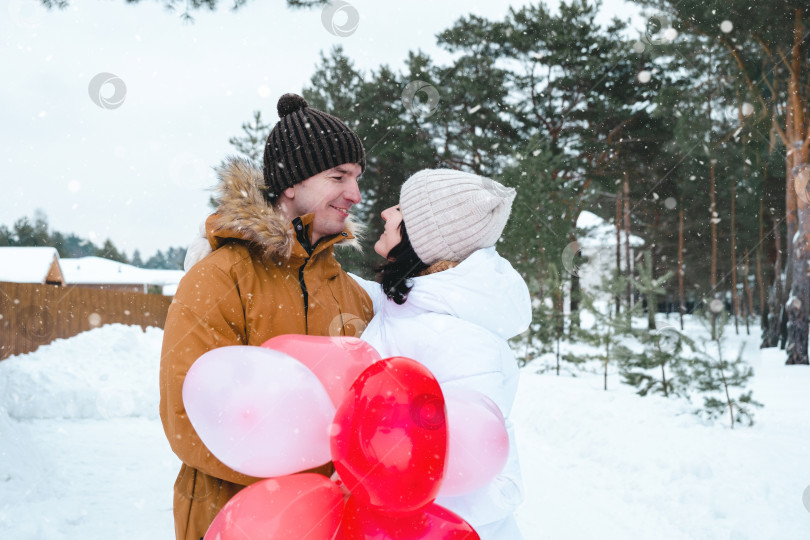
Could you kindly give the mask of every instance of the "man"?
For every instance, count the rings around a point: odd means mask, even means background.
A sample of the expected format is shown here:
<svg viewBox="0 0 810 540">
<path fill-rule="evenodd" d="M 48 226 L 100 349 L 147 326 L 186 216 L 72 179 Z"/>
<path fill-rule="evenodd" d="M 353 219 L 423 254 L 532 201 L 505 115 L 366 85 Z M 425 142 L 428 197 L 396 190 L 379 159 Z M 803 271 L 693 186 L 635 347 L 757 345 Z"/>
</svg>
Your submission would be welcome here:
<svg viewBox="0 0 810 540">
<path fill-rule="evenodd" d="M 367 323 L 373 315 L 371 302 L 365 292 L 343 271 L 334 257 L 334 246 L 355 243 L 348 211 L 361 200 L 357 181 L 365 166 L 365 153 L 360 138 L 339 119 L 310 107 L 302 97 L 289 93 L 278 100 L 279 121 L 269 135 L 265 147 L 263 172 L 245 160 L 232 158 L 219 169 L 218 211 L 206 220 L 206 236 L 213 252 L 189 269 L 178 288 L 166 320 L 160 371 L 160 416 L 171 447 L 183 462 L 174 489 L 174 515 L 177 540 L 199 540 L 224 504 L 243 487 L 259 480 L 236 472 L 219 461 L 204 446 L 188 420 L 182 400 L 182 387 L 187 370 L 200 355 L 214 348 L 232 345 L 260 345 L 271 337 L 284 334 L 334 335 L 354 332 L 342 323 Z M 329 476 L 334 469 L 328 464 L 314 471 Z"/>
</svg>

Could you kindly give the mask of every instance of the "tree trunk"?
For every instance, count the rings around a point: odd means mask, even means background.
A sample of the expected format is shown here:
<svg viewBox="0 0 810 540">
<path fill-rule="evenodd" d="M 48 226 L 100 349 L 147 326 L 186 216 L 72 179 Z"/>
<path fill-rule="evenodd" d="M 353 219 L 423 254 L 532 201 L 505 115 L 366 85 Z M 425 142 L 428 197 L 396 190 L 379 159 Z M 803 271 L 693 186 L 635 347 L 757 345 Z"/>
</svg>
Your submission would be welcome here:
<svg viewBox="0 0 810 540">
<path fill-rule="evenodd" d="M 732 178 L 731 185 L 731 203 L 730 232 L 732 279 L 732 303 L 734 315 L 735 334 L 739 336 L 739 324 L 738 320 L 740 312 L 740 305 L 739 296 L 737 290 L 737 273 L 735 228 L 736 188 L 736 181 Z"/>
<path fill-rule="evenodd" d="M 710 282 L 712 297 L 716 297 L 716 293 L 717 283 L 716 279 L 717 271 L 717 224 L 719 217 L 716 208 L 715 185 L 715 161 L 710 151 L 709 159 L 710 163 L 710 213 L 711 251 Z M 711 336 L 714 340 L 717 336 L 716 321 L 716 317 L 712 317 Z M 711 106 L 709 106 L 709 118 L 711 111 Z"/>
<path fill-rule="evenodd" d="M 780 314 L 782 311 L 782 265 L 780 223 L 774 219 L 773 222 L 773 233 L 776 246 L 776 259 L 774 267 L 774 280 L 771 289 L 768 301 L 768 308 L 769 312 L 767 333 L 763 343 L 763 347 L 774 347 L 778 345 L 780 328 Z"/>
<path fill-rule="evenodd" d="M 564 330 L 564 295 L 562 289 L 562 282 L 559 282 L 559 286 L 555 290 L 552 295 L 554 307 L 554 321 L 556 348 L 556 372 L 559 377 L 560 371 L 560 343 Z"/>
<path fill-rule="evenodd" d="M 559 376 L 560 374 L 560 345 L 561 335 L 558 333 L 556 336 L 556 375 Z"/>
<path fill-rule="evenodd" d="M 653 242 L 648 251 L 650 259 L 649 264 L 651 280 L 656 280 L 656 262 L 655 253 L 658 243 L 660 220 L 660 210 L 657 200 L 654 204 L 653 238 Z M 647 298 L 648 308 L 648 330 L 655 330 L 656 326 L 655 317 L 658 312 L 658 299 L 656 295 L 652 294 Z"/>
<path fill-rule="evenodd" d="M 625 245 L 625 262 L 627 285 L 627 309 L 630 310 L 633 304 L 631 284 L 632 272 L 631 261 L 630 230 L 630 217 L 629 194 L 629 182 L 628 173 L 625 171 L 623 191 L 624 215 Z"/>
<path fill-rule="evenodd" d="M 721 378 L 725 393 L 730 415 L 731 429 L 735 428 L 734 427 L 734 422 L 732 402 L 730 396 L 728 389 L 728 384 L 724 372 L 725 368 L 724 363 L 722 357 L 722 350 L 719 338 L 716 342 L 718 351 L 718 369 L 720 372 Z M 712 318 L 716 318 L 717 316 L 715 313 Z"/>
<path fill-rule="evenodd" d="M 715 188 L 715 162 L 712 145 L 713 145 L 712 134 L 713 132 L 710 127 L 708 150 L 708 158 L 710 166 L 710 182 L 709 186 L 710 218 L 711 253 L 710 266 L 710 294 L 711 298 L 716 297 L 717 282 L 716 278 L 717 272 L 717 224 L 719 220 L 719 216 L 717 212 Z M 707 96 L 707 118 L 712 119 L 712 95 Z M 711 322 L 711 338 L 716 339 L 716 317 L 712 317 Z"/>
<path fill-rule="evenodd" d="M 678 279 L 679 301 L 680 328 L 683 332 L 684 326 L 684 322 L 683 318 L 685 310 L 684 283 L 684 262 L 683 258 L 684 250 L 684 222 L 683 199 L 681 198 L 679 205 L 679 225 L 678 248 Z"/>
<path fill-rule="evenodd" d="M 655 280 L 656 273 L 655 268 L 655 252 L 658 248 L 658 243 L 659 231 L 661 224 L 661 209 L 658 205 L 657 199 L 655 202 L 655 216 L 653 220 L 653 244 L 650 248 L 650 275 L 653 280 Z M 653 295 L 647 307 L 650 314 L 649 321 L 649 330 L 655 330 L 655 316 L 658 315 L 658 297 Z"/>
<path fill-rule="evenodd" d="M 579 309 L 581 293 L 581 287 L 579 275 L 572 274 L 570 284 L 570 315 L 569 313 L 570 321 L 569 333 L 580 326 L 580 316 Z"/>
<path fill-rule="evenodd" d="M 789 315 L 786 302 L 788 296 L 792 297 L 793 283 L 793 267 L 798 263 L 795 259 L 794 242 L 797 232 L 797 199 L 795 189 L 790 189 L 787 194 L 788 217 L 792 216 L 792 219 L 786 219 L 786 228 L 789 236 L 785 239 L 785 249 L 786 259 L 783 266 L 780 266 L 780 273 L 784 270 L 784 282 L 780 274 L 780 287 L 779 291 L 777 319 L 775 323 L 777 331 L 776 342 L 780 349 L 785 350 L 788 342 L 788 329 Z M 787 177 L 789 185 L 793 185 L 791 172 L 787 171 Z M 788 156 L 787 167 L 789 168 L 790 158 Z M 780 255 L 781 253 L 781 242 L 780 244 Z"/>
<path fill-rule="evenodd" d="M 787 156 L 786 165 L 787 169 L 786 178 L 789 188 L 786 194 L 786 203 L 787 210 L 786 223 L 787 237 L 785 241 L 786 246 L 785 250 L 786 258 L 784 265 L 784 283 L 780 275 L 780 287 L 776 316 L 777 320 L 774 324 L 777 331 L 775 345 L 785 350 L 787 346 L 789 336 L 788 325 L 790 316 L 786 303 L 787 297 L 795 298 L 792 293 L 794 277 L 793 272 L 794 264 L 797 264 L 794 247 L 794 239 L 797 233 L 798 216 L 797 211 L 797 199 L 794 182 L 791 171 L 791 156 Z M 783 266 L 780 265 L 780 274 Z M 780 244 L 780 255 L 781 253 L 781 242 Z"/>
<path fill-rule="evenodd" d="M 749 252 L 745 251 L 744 262 L 743 292 L 745 297 L 740 301 L 743 305 L 742 311 L 746 313 L 744 317 L 746 328 L 746 335 L 750 335 L 750 330 L 749 319 L 753 313 L 752 300 L 752 296 L 748 282 L 749 270 Z M 743 186 L 749 186 L 748 162 L 748 146 L 749 132 L 745 129 L 745 118 L 742 99 L 738 92 L 738 117 L 740 129 L 743 130 L 742 137 L 742 142 L 743 148 L 742 152 L 743 160 Z M 732 239 L 735 238 L 734 230 L 735 218 L 733 213 L 732 220 Z M 732 196 L 733 200 L 736 199 L 734 189 L 734 182 L 732 186 L 733 191 Z M 745 306 L 745 301 L 746 297 L 748 301 L 747 312 Z M 732 246 L 732 253 L 734 253 L 734 246 Z"/>
<path fill-rule="evenodd" d="M 715 159 L 710 155 L 710 184 L 709 188 L 710 192 L 710 211 L 711 249 L 710 283 L 712 294 L 716 294 L 717 282 L 717 249 L 718 245 L 717 232 L 717 224 L 719 220 L 719 216 L 717 212 L 715 190 Z"/>
<path fill-rule="evenodd" d="M 647 297 L 648 325 L 648 330 L 654 331 L 656 328 L 655 314 L 658 309 L 652 306 L 657 306 L 657 297 L 654 293 L 650 293 Z"/>
<path fill-rule="evenodd" d="M 759 239 L 757 247 L 756 260 L 756 274 L 757 286 L 759 294 L 759 305 L 761 320 L 761 331 L 763 336 L 765 336 L 768 328 L 768 311 L 765 302 L 765 294 L 764 281 L 762 273 L 762 249 L 764 229 L 763 209 L 764 189 L 760 199 L 759 216 Z M 763 182 L 767 181 L 767 167 L 765 167 L 765 173 L 763 177 Z"/>
<path fill-rule="evenodd" d="M 794 39 L 791 62 L 786 125 L 786 134 L 791 144 L 788 148 L 787 157 L 787 192 L 795 207 L 795 222 L 796 234 L 788 239 L 789 253 L 789 274 L 792 278 L 790 298 L 786 305 L 788 319 L 787 364 L 808 364 L 808 315 L 810 311 L 810 232 L 810 200 L 807 193 L 807 185 L 810 180 L 810 168 L 808 168 L 808 159 L 810 152 L 810 135 L 805 116 L 805 102 L 802 95 L 802 49 L 804 37 L 804 30 L 802 21 L 803 9 L 798 7 L 795 12 Z"/>
<path fill-rule="evenodd" d="M 616 236 L 616 275 L 621 277 L 621 199 L 621 191 L 618 190 L 616 200 L 616 216 L 615 220 Z M 616 315 L 619 316 L 621 309 L 621 298 L 618 292 L 615 297 L 616 309 Z"/>
<path fill-rule="evenodd" d="M 753 307 L 753 292 L 749 284 L 749 272 L 750 268 L 749 263 L 749 253 L 745 252 L 744 275 L 744 279 L 743 283 L 744 293 L 747 298 L 747 309 L 745 318 L 746 330 L 746 334 L 750 336 L 750 319 L 753 315 L 754 312 Z"/>
</svg>

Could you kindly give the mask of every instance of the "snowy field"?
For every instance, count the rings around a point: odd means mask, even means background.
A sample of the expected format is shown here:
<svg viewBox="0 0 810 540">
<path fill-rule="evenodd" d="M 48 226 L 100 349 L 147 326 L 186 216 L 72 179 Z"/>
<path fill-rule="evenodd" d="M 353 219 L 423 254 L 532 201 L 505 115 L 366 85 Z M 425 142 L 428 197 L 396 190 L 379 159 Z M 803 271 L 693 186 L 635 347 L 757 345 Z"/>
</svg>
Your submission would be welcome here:
<svg viewBox="0 0 810 540">
<path fill-rule="evenodd" d="M 535 373 L 542 364 L 539 360 L 524 368 L 514 414 L 527 494 L 517 516 L 526 539 L 810 539 L 810 513 L 802 504 L 802 493 L 810 483 L 810 367 L 785 366 L 783 351 L 757 349 L 758 329 L 750 338 L 736 337 L 728 330 L 731 351 L 745 338 L 746 357 L 756 372 L 750 386 L 764 407 L 755 411 L 755 426 L 730 429 L 726 417 L 710 425 L 693 416 L 684 402 L 652 396 L 640 398 L 612 372 L 607 393 L 602 390 L 602 375 L 581 373 L 576 377 Z M 172 487 L 179 464 L 165 440 L 158 416 L 158 368 L 162 330 L 110 325 L 40 348 L 37 352 L 0 361 L 0 539 L 172 539 Z"/>
</svg>

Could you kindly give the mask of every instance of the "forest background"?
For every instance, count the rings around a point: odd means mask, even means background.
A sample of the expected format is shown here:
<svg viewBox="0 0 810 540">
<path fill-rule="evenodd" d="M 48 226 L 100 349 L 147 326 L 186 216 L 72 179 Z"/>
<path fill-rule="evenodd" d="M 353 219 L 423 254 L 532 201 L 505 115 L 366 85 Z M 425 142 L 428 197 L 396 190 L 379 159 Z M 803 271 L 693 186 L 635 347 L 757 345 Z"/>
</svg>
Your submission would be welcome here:
<svg viewBox="0 0 810 540">
<path fill-rule="evenodd" d="M 378 261 L 371 247 L 381 231 L 380 211 L 396 202 L 400 184 L 412 173 L 427 167 L 457 168 L 496 179 L 518 190 L 512 217 L 498 249 L 524 276 L 533 295 L 538 332 L 577 332 L 582 306 L 577 220 L 585 209 L 615 225 L 617 243 L 599 258 L 616 261 L 614 279 L 624 279 L 621 290 L 613 289 L 615 312 L 629 311 L 636 302 L 684 315 L 719 299 L 739 323 L 762 325 L 762 347 L 782 346 L 788 363 L 808 363 L 808 310 L 810 303 L 810 197 L 808 193 L 810 141 L 810 7 L 803 1 L 754 2 L 738 0 L 638 0 L 648 24 L 639 35 L 619 18 L 604 26 L 595 21 L 600 6 L 586 0 L 573 0 L 552 11 L 541 2 L 510 11 L 502 20 L 466 15 L 435 37 L 439 46 L 453 55 L 450 62 L 437 62 L 421 51 L 411 51 L 402 70 L 386 65 L 362 72 L 339 45 L 324 53 L 303 94 L 310 104 L 347 120 L 364 141 L 369 159 L 361 184 L 364 199 L 356 214 L 367 227 L 363 253 L 341 255 L 345 269 L 368 275 Z M 152 268 L 181 268 L 185 248 L 173 247 L 144 261 L 137 251 L 129 257 L 108 240 L 100 247 L 74 234 L 51 231 L 43 213 L 0 227 L 0 245 L 53 245 L 65 257 L 97 255 Z M 242 124 L 242 135 L 230 139 L 234 152 L 260 162 L 266 134 L 275 122 L 274 111 L 257 111 Z M 633 285 L 643 265 L 649 265 L 652 279 L 664 278 L 654 294 Z M 195 9 L 216 7 L 216 0 L 185 2 L 162 0 L 169 7 L 185 7 L 182 17 L 193 18 Z M 287 0 L 291 9 L 328 9 L 326 2 Z M 643 238 L 646 249 L 630 252 L 630 234 Z M 59 8 L 64 2 L 42 0 L 43 5 Z"/>
</svg>

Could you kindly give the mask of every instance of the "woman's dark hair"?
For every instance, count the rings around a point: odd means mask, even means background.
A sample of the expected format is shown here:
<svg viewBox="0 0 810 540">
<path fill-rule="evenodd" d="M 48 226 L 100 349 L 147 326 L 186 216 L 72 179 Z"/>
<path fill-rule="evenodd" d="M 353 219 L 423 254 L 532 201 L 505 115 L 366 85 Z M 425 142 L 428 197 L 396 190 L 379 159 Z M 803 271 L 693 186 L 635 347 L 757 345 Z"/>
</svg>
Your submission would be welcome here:
<svg viewBox="0 0 810 540">
<path fill-rule="evenodd" d="M 376 269 L 379 280 L 387 297 L 400 305 L 404 303 L 412 286 L 408 279 L 414 277 L 429 267 L 419 259 L 410 242 L 404 222 L 401 222 L 399 226 L 401 241 L 389 251 L 387 257 L 388 261 L 379 265 Z"/>
</svg>

